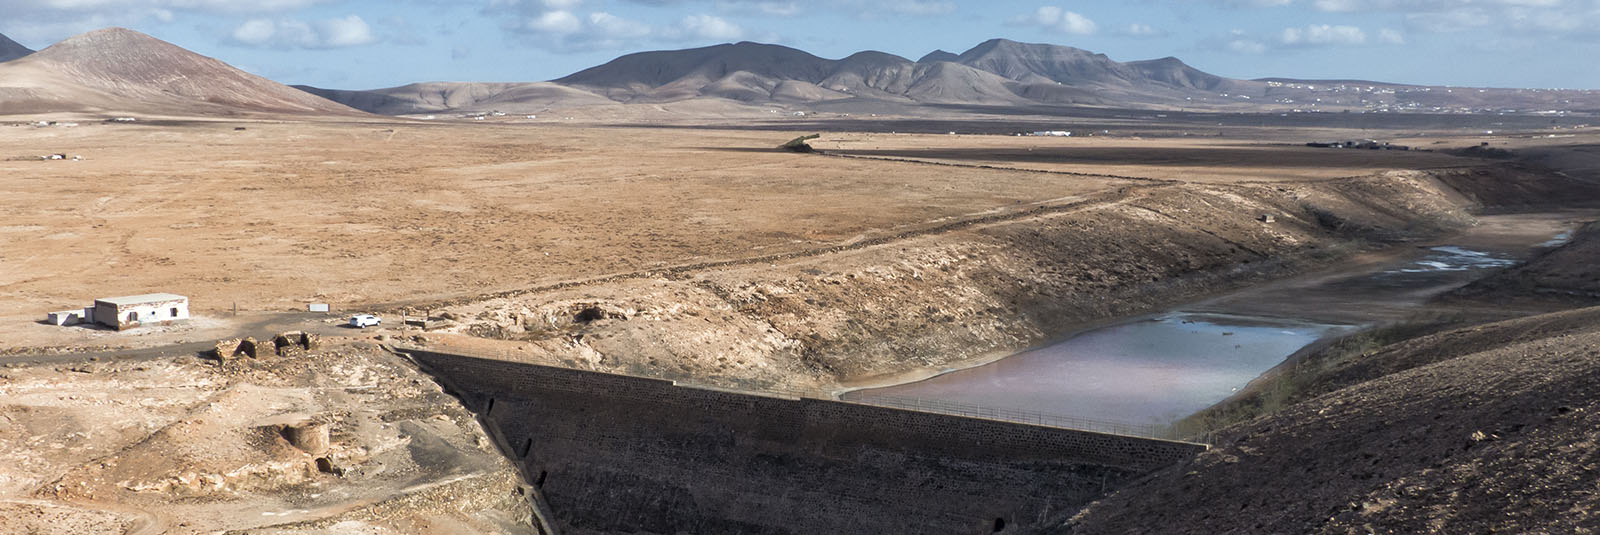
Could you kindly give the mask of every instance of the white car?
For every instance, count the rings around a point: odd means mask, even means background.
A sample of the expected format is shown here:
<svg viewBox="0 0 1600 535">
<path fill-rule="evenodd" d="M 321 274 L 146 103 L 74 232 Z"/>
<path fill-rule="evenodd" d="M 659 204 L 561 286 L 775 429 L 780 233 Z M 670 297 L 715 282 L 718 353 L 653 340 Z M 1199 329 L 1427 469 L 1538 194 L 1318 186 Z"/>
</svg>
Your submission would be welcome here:
<svg viewBox="0 0 1600 535">
<path fill-rule="evenodd" d="M 381 318 L 375 315 L 369 314 L 353 315 L 348 322 L 350 326 L 358 328 L 365 328 L 371 326 L 377 326 L 381 324 Z"/>
</svg>

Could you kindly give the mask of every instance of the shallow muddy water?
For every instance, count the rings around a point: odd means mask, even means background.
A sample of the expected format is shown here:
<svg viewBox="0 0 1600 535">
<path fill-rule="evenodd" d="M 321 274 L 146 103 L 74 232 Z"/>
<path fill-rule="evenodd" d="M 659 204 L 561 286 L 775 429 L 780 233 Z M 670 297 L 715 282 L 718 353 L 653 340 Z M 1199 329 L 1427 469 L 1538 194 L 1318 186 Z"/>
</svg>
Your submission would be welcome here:
<svg viewBox="0 0 1600 535">
<path fill-rule="evenodd" d="M 1166 423 L 1219 402 L 1288 355 L 1326 335 L 1351 329 L 1347 326 L 1210 314 L 1174 313 L 1094 330 L 1052 345 L 1014 355 L 988 365 L 957 371 L 912 384 L 848 393 L 844 399 L 865 399 L 882 396 L 925 399 L 988 407 L 1012 407 L 1052 414 L 1076 415 L 1137 424 Z"/>
<path fill-rule="evenodd" d="M 1301 277 L 1234 292 L 1165 312 L 1083 332 L 1069 338 L 976 367 L 953 371 L 917 382 L 848 392 L 842 399 L 864 401 L 923 401 L 1035 412 L 1133 424 L 1167 424 L 1222 401 L 1295 352 L 1319 340 L 1410 315 L 1435 296 L 1514 264 L 1537 248 L 1564 244 L 1568 223 L 1551 220 L 1530 232 L 1525 221 L 1517 224 L 1519 245 L 1509 245 L 1492 233 L 1461 244 L 1423 246 L 1340 271 Z"/>
</svg>

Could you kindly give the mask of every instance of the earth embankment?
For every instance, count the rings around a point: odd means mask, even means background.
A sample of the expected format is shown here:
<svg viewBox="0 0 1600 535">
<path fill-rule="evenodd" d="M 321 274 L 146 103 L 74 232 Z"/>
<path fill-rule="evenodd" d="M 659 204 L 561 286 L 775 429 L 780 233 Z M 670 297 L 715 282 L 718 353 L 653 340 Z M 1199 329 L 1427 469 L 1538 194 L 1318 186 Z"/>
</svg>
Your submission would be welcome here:
<svg viewBox="0 0 1600 535">
<path fill-rule="evenodd" d="M 895 381 L 983 361 L 1029 347 L 1088 323 L 1133 314 L 1303 270 L 1325 267 L 1353 253 L 1391 244 L 1440 236 L 1473 224 L 1472 211 L 1497 206 L 1481 181 L 1461 180 L 1459 170 L 1388 172 L 1336 180 L 1218 184 L 1161 183 L 1131 186 L 1112 192 L 1069 199 L 1032 211 L 847 247 L 750 262 L 665 270 L 605 281 L 502 296 L 448 308 L 454 331 L 505 342 L 497 347 L 530 361 L 677 379 L 688 378 L 746 387 L 843 388 Z M 1561 177 L 1494 165 L 1481 173 L 1507 173 L 1506 180 L 1534 181 L 1523 198 L 1547 198 L 1579 186 Z"/>
</svg>

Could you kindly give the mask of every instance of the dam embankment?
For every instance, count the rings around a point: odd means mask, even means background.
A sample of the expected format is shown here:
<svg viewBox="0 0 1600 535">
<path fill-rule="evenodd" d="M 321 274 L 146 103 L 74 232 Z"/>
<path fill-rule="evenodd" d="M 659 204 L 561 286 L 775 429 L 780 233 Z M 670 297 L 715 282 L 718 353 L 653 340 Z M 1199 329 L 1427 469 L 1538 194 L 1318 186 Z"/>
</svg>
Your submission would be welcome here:
<svg viewBox="0 0 1600 535">
<path fill-rule="evenodd" d="M 1600 199 L 1596 186 L 1509 165 L 1484 169 L 1409 171 L 1318 182 L 1142 186 L 1037 214 L 821 255 L 558 288 L 451 307 L 457 330 L 500 342 L 510 360 L 561 365 L 556 368 L 419 351 L 411 354 L 485 420 L 548 506 L 550 519 L 565 532 L 742 532 L 746 533 L 1035 532 L 1059 524 L 1087 503 L 1156 471 L 1168 454 L 1138 449 L 1157 441 L 977 420 L 828 401 L 678 386 L 671 379 L 750 390 L 837 386 L 919 369 L 937 370 L 1023 349 L 1088 323 L 1148 312 L 1346 260 L 1353 255 L 1452 235 L 1479 223 L 1476 211 L 1535 211 L 1559 205 L 1559 198 Z M 578 369 L 623 373 L 655 379 L 589 373 Z"/>
<path fill-rule="evenodd" d="M 1033 532 L 1060 523 L 1076 509 L 1124 483 L 1205 450 L 1202 445 L 912 411 L 820 399 L 781 397 L 678 385 L 672 382 L 409 349 L 402 351 L 435 376 L 498 433 L 504 448 L 544 499 L 560 532 L 739 533 L 958 533 Z"/>
<path fill-rule="evenodd" d="M 1139 315 L 1294 274 L 1324 269 L 1360 253 L 1445 236 L 1476 224 L 1475 211 L 1530 210 L 1576 199 L 1600 197 L 1598 185 L 1508 164 L 1428 171 L 1395 171 L 1359 177 L 1300 182 L 1138 184 L 1027 210 L 1020 217 L 999 218 L 816 255 L 675 271 L 498 297 L 449 307 L 454 331 L 503 342 L 502 350 L 529 361 L 576 368 L 709 383 L 746 389 L 842 388 L 892 384 L 1009 355 L 1099 322 Z"/>
</svg>

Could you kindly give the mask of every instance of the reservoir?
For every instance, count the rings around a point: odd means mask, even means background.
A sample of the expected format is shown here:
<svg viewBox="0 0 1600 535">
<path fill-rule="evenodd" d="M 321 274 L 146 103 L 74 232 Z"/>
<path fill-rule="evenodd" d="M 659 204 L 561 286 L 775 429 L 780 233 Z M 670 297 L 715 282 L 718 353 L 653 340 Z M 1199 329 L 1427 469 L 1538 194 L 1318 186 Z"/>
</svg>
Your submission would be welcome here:
<svg viewBox="0 0 1600 535">
<path fill-rule="evenodd" d="M 1300 348 L 1331 334 L 1348 331 L 1353 327 L 1265 318 L 1177 312 L 1092 330 L 1058 343 L 1020 353 L 983 366 L 957 371 L 908 385 L 848 393 L 843 398 L 868 401 L 875 396 L 926 399 L 987 407 L 1004 407 L 1136 424 L 1165 424 L 1217 403 Z"/>
<path fill-rule="evenodd" d="M 1536 250 L 1564 243 L 1563 227 L 1553 222 L 1514 221 L 1503 225 L 1484 225 L 1483 229 L 1513 228 L 1513 237 L 1493 233 L 1460 243 L 1410 247 L 1400 253 L 1357 262 L 1344 269 L 1298 277 L 1233 292 L 1164 312 L 1084 331 L 1058 341 L 979 366 L 952 371 L 917 382 L 852 391 L 840 396 L 845 400 L 981 414 L 992 413 L 1007 419 L 1028 419 L 1033 412 L 1046 423 L 1051 415 L 1097 422 L 1149 426 L 1164 426 L 1222 401 L 1299 350 L 1320 340 L 1409 317 L 1435 296 L 1512 265 Z"/>
</svg>

